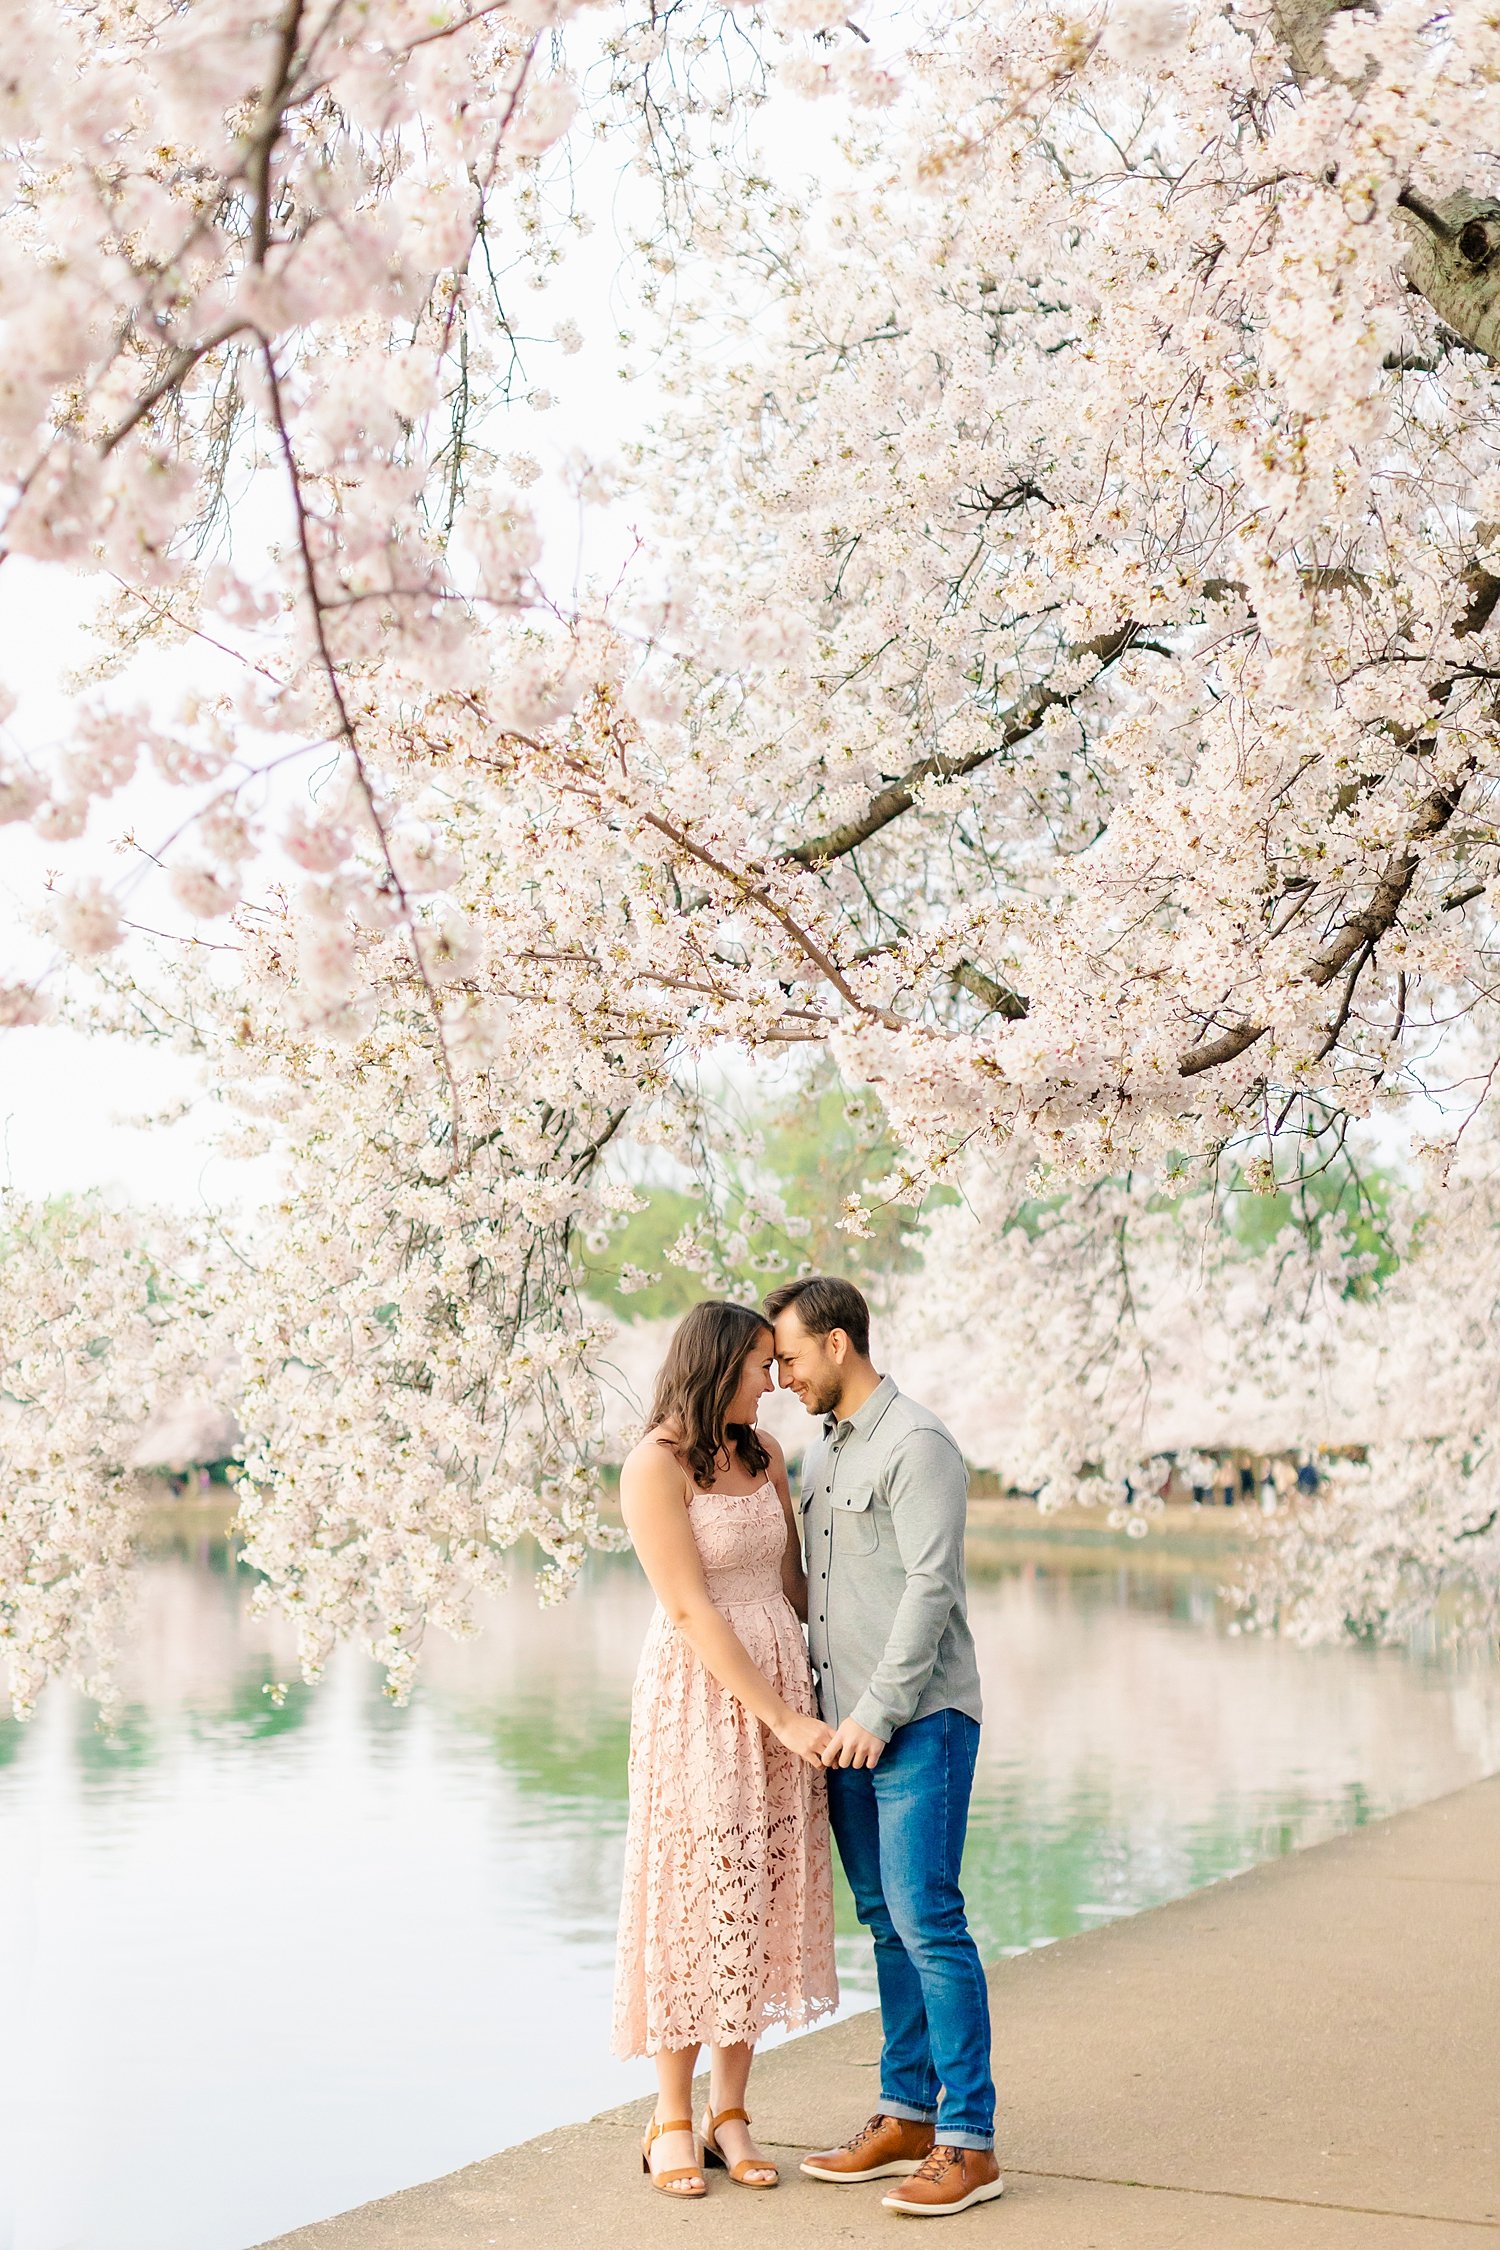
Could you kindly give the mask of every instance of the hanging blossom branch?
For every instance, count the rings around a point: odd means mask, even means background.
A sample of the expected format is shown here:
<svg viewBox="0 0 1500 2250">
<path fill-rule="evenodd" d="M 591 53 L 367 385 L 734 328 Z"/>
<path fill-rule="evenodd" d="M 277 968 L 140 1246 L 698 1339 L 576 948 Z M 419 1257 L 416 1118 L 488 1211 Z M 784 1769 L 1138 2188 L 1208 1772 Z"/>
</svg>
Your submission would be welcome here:
<svg viewBox="0 0 1500 2250">
<path fill-rule="evenodd" d="M 1366 905 L 1348 918 L 1330 941 L 1313 954 L 1302 974 L 1308 984 L 1321 988 L 1333 982 L 1356 958 L 1361 969 L 1370 961 L 1380 940 L 1395 926 L 1421 866 L 1421 846 L 1439 837 L 1458 811 L 1466 782 L 1473 776 L 1477 762 L 1470 757 L 1455 780 L 1436 789 L 1420 802 L 1401 850 L 1390 858 Z M 1267 1035 L 1270 1025 L 1252 1024 L 1225 1032 L 1188 1050 L 1178 1062 L 1179 1074 L 1186 1079 L 1234 1060 Z M 1331 1026 L 1328 1051 L 1347 1017 L 1353 989 L 1352 979 L 1335 1025 Z"/>
<path fill-rule="evenodd" d="M 1041 685 L 1020 698 L 995 725 L 993 739 L 964 757 L 948 758 L 939 753 L 919 759 L 877 793 L 858 816 L 825 833 L 790 848 L 784 856 L 802 867 L 817 868 L 856 850 L 917 804 L 924 783 L 950 781 L 967 777 L 1035 735 L 1050 712 L 1070 709 L 1139 638 L 1142 627 L 1132 619 L 1117 629 L 1064 651 L 1058 668 L 1067 671 L 1092 658 L 1096 668 L 1091 678 L 1076 688 L 1059 689 Z"/>
<path fill-rule="evenodd" d="M 1069 654 L 1070 663 L 1080 656 L 1097 657 L 1100 673 L 1078 690 L 1037 689 L 1012 708 L 994 741 L 960 761 L 927 756 L 877 793 L 859 815 L 825 834 L 783 853 L 784 861 L 820 871 L 853 852 L 917 805 L 923 782 L 965 777 L 1036 733 L 1048 711 L 1071 708 L 1106 669 L 1139 638 L 1140 627 L 1134 622 Z M 1469 757 L 1454 780 L 1435 789 L 1419 802 L 1408 828 L 1407 841 L 1382 870 L 1366 905 L 1343 922 L 1336 934 L 1314 953 L 1301 975 L 1316 988 L 1331 983 L 1358 953 L 1361 968 L 1369 962 L 1380 939 L 1395 925 L 1421 866 L 1420 847 L 1441 834 L 1458 810 L 1466 782 L 1474 776 L 1476 759 Z M 1269 1034 L 1270 1024 L 1247 1024 L 1200 1041 L 1183 1052 L 1177 1066 L 1181 1078 L 1191 1078 L 1235 1060 Z M 1022 1021 L 1029 1012 L 1029 1001 L 967 960 L 953 970 L 953 980 L 1007 1020 Z M 1472 631 L 1488 619 L 1500 594 L 1500 582 L 1481 572 L 1482 582 L 1457 632 Z M 825 955 L 808 952 L 842 997 L 852 997 Z M 1329 1052 L 1347 1017 L 1354 987 L 1351 981 L 1325 1051 Z M 1457 682 L 1457 676 L 1432 693 L 1441 705 Z M 1312 903 L 1310 885 L 1298 891 L 1299 913 Z M 1462 895 L 1443 900 L 1445 911 L 1465 902 Z M 1482 896 L 1483 884 L 1470 887 L 1467 897 Z"/>
<path fill-rule="evenodd" d="M 431 1019 L 450 1099 L 452 1135 L 457 1147 L 461 1130 L 459 1087 L 444 1032 L 438 994 L 423 951 L 423 930 L 393 854 L 390 824 L 380 804 L 343 691 L 341 675 L 329 642 L 326 609 L 319 585 L 307 503 L 272 347 L 264 337 L 259 340 L 273 426 L 281 447 L 303 572 L 303 594 L 326 687 L 336 718 L 335 735 L 350 757 L 365 813 L 377 840 L 386 875 L 408 933 L 413 961 L 431 1010 Z"/>
<path fill-rule="evenodd" d="M 1452 1137 L 1494 1080 L 1496 520 L 1495 370 L 1411 281 L 1433 180 L 1489 195 L 1500 36 L 1482 11 L 1339 15 L 1323 31 L 1336 78 L 1290 76 L 1282 34 L 1207 1 L 1119 0 L 1078 31 L 1018 3 L 902 16 L 882 59 L 835 22 L 806 34 L 738 16 L 734 42 L 681 11 L 593 19 L 577 86 L 563 72 L 571 14 L 229 1 L 133 29 L 23 0 L 7 38 L 15 191 L 0 222 L 0 310 L 27 325 L 0 409 L 7 542 L 37 564 L 113 575 L 102 665 L 161 633 L 200 632 L 239 656 L 238 675 L 172 715 L 91 690 L 54 754 L 0 749 L 0 805 L 62 855 L 145 765 L 187 794 L 160 880 L 197 924 L 233 934 L 233 977 L 126 959 L 119 899 L 65 873 L 50 901 L 60 942 L 104 967 L 104 1013 L 197 1046 L 245 1151 L 274 1152 L 289 1183 L 238 1302 L 256 1551 L 314 1669 L 343 1634 L 379 1651 L 400 1691 L 428 1624 L 456 1621 L 531 1525 L 560 1587 L 597 1530 L 598 1327 L 579 1294 L 579 1255 L 637 1207 L 621 1146 L 637 1137 L 695 1175 L 755 1157 L 693 1094 L 694 1061 L 806 1044 L 878 1098 L 901 1153 L 868 1194 L 912 1206 L 929 1180 L 1002 1166 L 1012 1197 L 1081 1189 L 1046 1291 L 1108 1418 L 1128 1412 L 1085 1298 L 1150 1234 L 1099 1183 L 1213 1181 L 1255 1137 L 1273 1184 L 1288 1141 L 1421 1092 L 1410 1134 Z M 519 325 L 494 276 L 551 270 L 554 204 L 538 171 L 578 103 L 626 163 L 665 164 L 672 213 L 620 283 L 671 410 L 613 478 L 579 440 L 559 478 L 571 509 L 621 493 L 641 546 L 609 592 L 551 597 L 528 424 L 510 420 Z M 833 100 L 858 189 L 792 196 L 746 141 L 772 65 L 777 95 Z M 316 803 L 223 786 L 329 739 L 340 769 Z M 296 534 L 267 556 L 227 497 L 262 470 Z M 713 1245 L 685 1229 L 684 1267 L 717 1276 Z M 0 1016 L 35 1018 L 31 982 L 0 991 Z M 583 307 L 533 353 L 585 344 Z"/>
<path fill-rule="evenodd" d="M 250 4 L 222 9 L 206 42 L 201 13 L 103 47 L 92 19 L 23 14 L 15 26 L 18 114 L 44 85 L 49 95 L 14 154 L 27 193 L 13 207 L 0 294 L 22 281 L 39 311 L 32 361 L 14 377 L 0 477 L 11 476 L 4 548 L 43 563 L 110 570 L 141 614 L 199 631 L 198 617 L 216 607 L 222 628 L 202 636 L 274 676 L 282 659 L 266 647 L 277 601 L 232 559 L 204 572 L 192 558 L 221 513 L 226 463 L 253 453 L 253 388 L 240 381 L 247 354 L 263 370 L 272 446 L 294 480 L 298 567 L 339 728 L 424 979 L 420 934 L 340 681 L 327 621 L 344 598 L 382 603 L 388 652 L 416 645 L 423 605 L 450 597 L 421 526 L 423 429 L 440 401 L 442 364 L 461 341 L 473 373 L 488 365 L 465 276 L 490 200 L 561 135 L 577 99 L 565 74 L 536 75 L 540 27 L 486 7 L 414 31 L 403 0 L 345 19 L 343 9 L 290 0 L 271 15 Z M 302 699 L 287 688 L 216 701 L 196 741 L 103 706 L 87 709 L 51 775 L 0 752 L 0 818 L 29 818 L 52 843 L 79 836 L 93 804 L 126 785 L 144 754 L 170 782 L 211 781 L 245 730 L 285 732 Z M 330 541 L 421 558 L 409 585 L 350 586 L 331 599 L 312 569 L 300 452 L 344 456 Z M 243 889 L 236 870 L 262 841 L 255 823 L 226 828 L 217 799 L 199 808 L 202 841 L 233 837 L 232 866 L 174 868 L 179 903 L 210 917 L 233 908 Z M 96 958 L 125 930 L 116 902 L 90 881 L 59 892 L 55 929 L 69 949 Z M 362 409 L 379 361 L 396 371 L 372 417 Z M 302 363 L 298 400 L 290 407 L 277 350 Z M 20 1021 L 40 1009 L 34 985 L 0 1009 Z M 342 635 L 367 660 L 381 636 Z M 93 165 L 93 141 L 110 138 L 108 170 Z M 325 822 L 314 857 L 342 832 Z M 76 85 L 78 113 L 52 92 Z"/>
</svg>

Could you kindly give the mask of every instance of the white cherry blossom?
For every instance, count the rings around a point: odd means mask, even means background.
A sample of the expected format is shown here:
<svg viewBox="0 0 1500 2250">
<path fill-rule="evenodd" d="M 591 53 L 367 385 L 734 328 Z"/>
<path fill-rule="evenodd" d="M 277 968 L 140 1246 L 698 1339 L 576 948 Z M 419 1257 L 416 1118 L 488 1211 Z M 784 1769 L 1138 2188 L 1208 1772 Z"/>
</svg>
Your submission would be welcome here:
<svg viewBox="0 0 1500 2250">
<path fill-rule="evenodd" d="M 462 1630 L 468 1600 L 528 1537 L 553 1594 L 600 1530 L 598 1320 L 578 1295 L 574 1245 L 610 1222 L 628 1148 L 708 1191 L 666 1258 L 719 1287 L 736 1238 L 718 1191 L 757 1151 L 712 1073 L 824 1055 L 882 1106 L 902 1155 L 848 1198 L 848 1232 L 956 1182 L 973 1215 L 933 1225 L 947 1333 L 1015 1340 L 1029 1286 L 1046 1382 L 1023 1433 L 1025 1471 L 1056 1492 L 1122 1489 L 1142 1451 L 1119 1233 L 1167 1248 L 1190 1209 L 1222 1228 L 1224 1183 L 1302 1183 L 1377 1114 L 1388 1146 L 1438 1144 L 1456 1186 L 1378 1288 L 1336 1226 L 1254 1271 L 1224 1234 L 1225 1362 L 1260 1353 L 1314 1444 L 1314 1373 L 1342 1346 L 1415 1367 L 1451 1269 L 1481 1337 L 1492 1270 L 1440 1210 L 1487 1211 L 1500 607 L 1494 12 L 1211 6 L 909 8 L 868 31 L 805 6 L 724 15 L 374 0 L 353 13 L 279 0 L 211 0 L 153 17 L 17 0 L 0 73 L 0 549 L 40 568 L 108 576 L 96 670 L 53 752 L 0 757 L 0 814 L 60 848 L 107 831 L 145 772 L 182 800 L 163 875 L 131 861 L 128 920 L 150 926 L 154 883 L 213 922 L 213 944 L 122 957 L 126 894 L 61 869 L 49 926 L 91 973 L 95 1019 L 195 1051 L 231 1123 L 225 1148 L 278 1159 L 275 1207 L 234 1242 L 248 1552 L 317 1667 L 344 1634 L 377 1651 L 403 1693 L 428 1623 Z M 1388 1474 L 1285 1555 L 1306 1629 L 1411 1613 L 1360 1585 L 1485 1583 L 1486 1383 L 1478 1344 Z M 662 407 L 618 470 L 584 429 L 563 431 L 568 321 L 518 360 L 504 276 L 548 277 L 573 236 L 563 169 L 585 134 L 612 152 L 633 204 L 631 363 L 655 368 Z M 601 585 L 556 569 L 544 527 L 556 498 L 627 515 L 639 544 Z M 165 720 L 114 676 L 186 640 L 211 645 L 233 683 Z M 809 181 L 776 154 L 789 91 L 817 92 L 840 145 Z M 114 1506 L 113 1435 L 89 1435 L 79 1393 L 80 1509 Z M 23 1701 L 70 1636 L 59 1622 L 23 1658 Z M 12 1025 L 44 1006 L 52 972 L 6 985 Z"/>
</svg>

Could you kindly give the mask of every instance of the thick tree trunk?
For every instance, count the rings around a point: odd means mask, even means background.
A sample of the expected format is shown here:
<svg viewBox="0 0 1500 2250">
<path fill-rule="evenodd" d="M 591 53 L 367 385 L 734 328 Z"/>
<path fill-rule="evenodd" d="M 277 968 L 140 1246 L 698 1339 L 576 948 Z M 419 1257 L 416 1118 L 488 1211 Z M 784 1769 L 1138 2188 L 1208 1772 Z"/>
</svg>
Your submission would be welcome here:
<svg viewBox="0 0 1500 2250">
<path fill-rule="evenodd" d="M 1500 202 L 1460 193 L 1437 206 L 1429 206 L 1408 188 L 1402 199 L 1401 212 L 1411 239 L 1403 267 L 1406 279 L 1433 307 L 1452 333 L 1492 360 L 1500 361 Z"/>
<path fill-rule="evenodd" d="M 1500 201 L 1461 192 L 1435 205 L 1409 182 L 1400 199 L 1400 214 L 1410 239 L 1403 269 L 1408 283 L 1426 299 L 1452 334 L 1486 356 L 1500 362 Z M 1323 49 L 1327 23 L 1348 4 L 1348 0 L 1274 0 L 1273 19 L 1299 85 L 1331 75 Z"/>
</svg>

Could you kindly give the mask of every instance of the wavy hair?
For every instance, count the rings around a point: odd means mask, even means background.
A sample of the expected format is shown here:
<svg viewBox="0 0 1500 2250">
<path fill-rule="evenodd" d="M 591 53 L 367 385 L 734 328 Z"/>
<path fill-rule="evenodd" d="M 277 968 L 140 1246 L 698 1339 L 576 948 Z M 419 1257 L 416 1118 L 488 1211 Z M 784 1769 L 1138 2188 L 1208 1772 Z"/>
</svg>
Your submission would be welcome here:
<svg viewBox="0 0 1500 2250">
<path fill-rule="evenodd" d="M 729 1424 L 727 1417 L 747 1359 L 759 1339 L 771 1333 L 770 1325 L 757 1310 L 739 1303 L 708 1299 L 690 1309 L 675 1329 L 657 1379 L 650 1415 L 653 1429 L 669 1421 L 676 1431 L 675 1448 L 686 1460 L 695 1485 L 705 1488 L 716 1479 L 716 1456 L 722 1447 L 735 1452 L 752 1475 L 769 1468 L 770 1455 L 751 1424 Z"/>
</svg>

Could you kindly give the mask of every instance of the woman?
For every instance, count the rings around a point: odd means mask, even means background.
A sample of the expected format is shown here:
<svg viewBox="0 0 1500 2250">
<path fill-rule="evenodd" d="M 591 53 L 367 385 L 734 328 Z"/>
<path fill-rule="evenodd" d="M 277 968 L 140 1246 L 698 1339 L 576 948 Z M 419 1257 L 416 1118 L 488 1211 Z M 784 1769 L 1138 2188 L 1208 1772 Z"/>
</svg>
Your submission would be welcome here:
<svg viewBox="0 0 1500 2250">
<path fill-rule="evenodd" d="M 774 1439 L 754 1427 L 760 1400 L 772 1387 L 773 1334 L 757 1312 L 730 1302 L 697 1305 L 676 1328 L 657 1385 L 648 1432 L 625 1461 L 620 1490 L 625 1521 L 658 1601 L 638 1666 L 632 1709 L 629 1822 L 615 1989 L 614 2052 L 655 2056 L 660 2094 L 641 2158 L 655 2188 L 684 2197 L 704 2194 L 703 2164 L 718 2163 L 742 2186 L 773 2188 L 779 2173 L 754 2147 L 744 2103 L 755 2042 L 768 2024 L 803 2025 L 837 2005 L 825 1780 L 819 1753 L 831 1732 L 818 1717 L 800 1618 L 806 1618 L 806 1590 L 783 1457 Z M 692 2078 L 700 2044 L 711 2045 L 710 2093 L 699 2145 L 691 2120 Z"/>
</svg>

